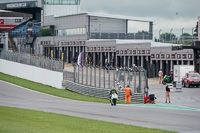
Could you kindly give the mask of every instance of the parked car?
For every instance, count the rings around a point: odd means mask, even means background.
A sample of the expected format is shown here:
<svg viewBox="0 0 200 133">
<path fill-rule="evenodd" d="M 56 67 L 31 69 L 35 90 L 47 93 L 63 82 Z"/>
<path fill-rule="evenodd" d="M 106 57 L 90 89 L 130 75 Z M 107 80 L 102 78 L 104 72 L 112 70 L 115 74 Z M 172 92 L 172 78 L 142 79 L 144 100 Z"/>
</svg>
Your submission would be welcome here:
<svg viewBox="0 0 200 133">
<path fill-rule="evenodd" d="M 200 74 L 196 72 L 190 72 L 186 73 L 184 78 L 182 79 L 182 83 L 184 87 L 192 87 L 190 86 L 195 87 L 193 86 L 199 87 L 200 85 Z"/>
</svg>

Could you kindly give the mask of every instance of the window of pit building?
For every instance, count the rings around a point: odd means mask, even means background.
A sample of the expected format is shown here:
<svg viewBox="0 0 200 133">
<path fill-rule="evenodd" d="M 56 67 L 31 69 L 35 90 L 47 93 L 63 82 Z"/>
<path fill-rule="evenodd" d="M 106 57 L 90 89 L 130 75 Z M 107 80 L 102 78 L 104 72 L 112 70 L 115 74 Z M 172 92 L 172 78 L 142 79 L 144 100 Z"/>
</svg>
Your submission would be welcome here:
<svg viewBox="0 0 200 133">
<path fill-rule="evenodd" d="M 93 47 L 92 48 L 91 46 L 90 51 L 93 51 Z"/>
<path fill-rule="evenodd" d="M 156 59 L 160 59 L 160 54 L 156 54 Z"/>
<path fill-rule="evenodd" d="M 170 54 L 167 54 L 166 57 L 168 59 L 170 59 Z"/>
<path fill-rule="evenodd" d="M 177 54 L 177 59 L 181 59 L 181 54 Z"/>
<path fill-rule="evenodd" d="M 150 50 L 147 50 L 146 53 L 149 54 L 150 54 Z"/>
<path fill-rule="evenodd" d="M 161 59 L 165 59 L 165 54 L 161 54 Z"/>
<path fill-rule="evenodd" d="M 155 54 L 151 54 L 151 58 L 155 58 Z"/>
<path fill-rule="evenodd" d="M 89 51 L 89 47 L 87 47 L 87 51 Z"/>
<path fill-rule="evenodd" d="M 142 50 L 142 54 L 145 54 L 145 50 Z"/>
<path fill-rule="evenodd" d="M 104 47 L 101 47 L 101 51 L 104 51 Z"/>
<path fill-rule="evenodd" d="M 137 50 L 137 54 L 141 54 L 141 50 Z"/>
<path fill-rule="evenodd" d="M 98 47 L 97 50 L 100 51 L 100 47 Z"/>
<path fill-rule="evenodd" d="M 124 54 L 127 54 L 127 50 L 124 50 Z"/>
<path fill-rule="evenodd" d="M 96 47 L 94 47 L 94 51 L 96 51 Z"/>
<path fill-rule="evenodd" d="M 136 50 L 133 50 L 133 54 L 136 54 Z"/>
<path fill-rule="evenodd" d="M 129 54 L 132 54 L 132 50 L 129 50 Z"/>
<path fill-rule="evenodd" d="M 119 54 L 119 51 L 117 49 L 116 54 Z"/>
<path fill-rule="evenodd" d="M 187 59 L 187 55 L 185 54 L 183 54 L 182 57 L 182 59 Z"/>
<path fill-rule="evenodd" d="M 122 51 L 121 49 L 120 54 L 123 54 L 123 50 Z"/>
<path fill-rule="evenodd" d="M 175 59 L 175 54 L 172 54 L 171 57 L 171 59 Z"/>
<path fill-rule="evenodd" d="M 188 59 L 192 59 L 192 54 L 188 54 Z"/>
</svg>

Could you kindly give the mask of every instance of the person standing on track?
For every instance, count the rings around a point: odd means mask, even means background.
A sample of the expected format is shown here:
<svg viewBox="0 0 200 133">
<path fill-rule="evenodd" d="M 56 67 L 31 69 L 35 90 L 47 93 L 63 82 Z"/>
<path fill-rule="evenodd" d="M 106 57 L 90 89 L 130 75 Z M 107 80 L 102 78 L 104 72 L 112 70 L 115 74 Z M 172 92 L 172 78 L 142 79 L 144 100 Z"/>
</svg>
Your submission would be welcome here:
<svg viewBox="0 0 200 133">
<path fill-rule="evenodd" d="M 161 69 L 160 70 L 158 74 L 159 78 L 159 84 L 161 84 L 163 79 L 163 73 Z"/>
<path fill-rule="evenodd" d="M 167 102 L 167 98 L 170 104 L 170 89 L 168 84 L 166 87 L 166 104 Z"/>
<path fill-rule="evenodd" d="M 127 87 L 121 90 L 125 91 L 125 104 L 127 104 L 127 99 L 129 104 L 130 104 L 131 100 L 132 91 L 129 85 L 127 85 Z"/>
</svg>

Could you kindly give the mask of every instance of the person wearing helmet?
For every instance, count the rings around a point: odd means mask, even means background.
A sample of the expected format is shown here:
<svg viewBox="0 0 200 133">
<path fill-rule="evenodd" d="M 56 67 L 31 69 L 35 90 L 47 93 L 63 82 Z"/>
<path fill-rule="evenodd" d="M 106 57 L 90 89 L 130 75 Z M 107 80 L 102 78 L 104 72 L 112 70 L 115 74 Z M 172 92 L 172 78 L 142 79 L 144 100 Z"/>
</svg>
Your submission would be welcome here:
<svg viewBox="0 0 200 133">
<path fill-rule="evenodd" d="M 111 99 L 111 95 L 114 93 L 116 93 L 118 96 L 118 94 L 115 88 L 113 87 L 112 86 L 109 94 L 109 95 Z"/>
<path fill-rule="evenodd" d="M 127 87 L 121 90 L 125 91 L 125 104 L 127 104 L 127 99 L 129 104 L 130 104 L 131 100 L 132 91 L 129 85 L 127 85 Z"/>
<path fill-rule="evenodd" d="M 113 107 L 113 105 L 116 106 L 116 102 L 118 98 L 118 94 L 115 88 L 113 87 L 112 86 L 109 94 L 109 96 L 110 102 Z M 114 97 L 112 97 L 113 94 Z"/>
</svg>

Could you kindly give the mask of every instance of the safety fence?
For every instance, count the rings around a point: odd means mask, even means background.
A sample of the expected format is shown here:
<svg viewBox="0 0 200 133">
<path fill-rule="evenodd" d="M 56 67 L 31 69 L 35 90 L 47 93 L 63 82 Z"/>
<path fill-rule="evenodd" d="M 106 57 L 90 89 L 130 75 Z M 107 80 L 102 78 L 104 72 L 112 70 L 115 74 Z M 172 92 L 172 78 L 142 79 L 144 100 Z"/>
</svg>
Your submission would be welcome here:
<svg viewBox="0 0 200 133">
<path fill-rule="evenodd" d="M 65 69 L 63 73 L 64 78 L 64 82 L 66 80 L 83 85 L 98 88 L 105 88 L 110 89 L 111 87 L 115 87 L 119 89 L 117 90 L 121 89 L 117 86 L 116 87 L 116 82 L 120 84 L 122 88 L 124 88 L 128 85 L 130 86 L 134 93 L 145 93 L 145 89 L 146 91 L 148 87 L 147 75 L 146 77 L 146 72 L 143 68 L 139 67 L 127 68 L 119 68 L 107 67 L 103 67 L 88 65 L 80 65 L 74 64 L 72 65 L 74 66 L 69 69 Z"/>
<path fill-rule="evenodd" d="M 83 85 L 66 80 L 66 84 L 65 88 L 68 90 L 81 94 L 90 96 L 102 98 L 107 99 L 109 99 L 109 93 L 111 89 L 103 88 L 94 87 L 90 86 Z M 134 103 L 140 103 L 140 104 L 144 103 L 144 93 L 133 93 L 133 95 L 131 97 L 131 102 Z M 125 98 L 125 92 L 120 90 L 118 92 L 118 100 L 123 101 Z"/>
<path fill-rule="evenodd" d="M 50 70 L 61 72 L 63 72 L 63 61 L 51 59 L 49 58 L 38 56 L 34 56 L 26 54 L 17 53 L 13 52 L 8 52 L 2 51 L 0 54 L 0 58 L 3 59 L 16 62 L 25 64 L 34 66 L 47 69 Z"/>
</svg>

